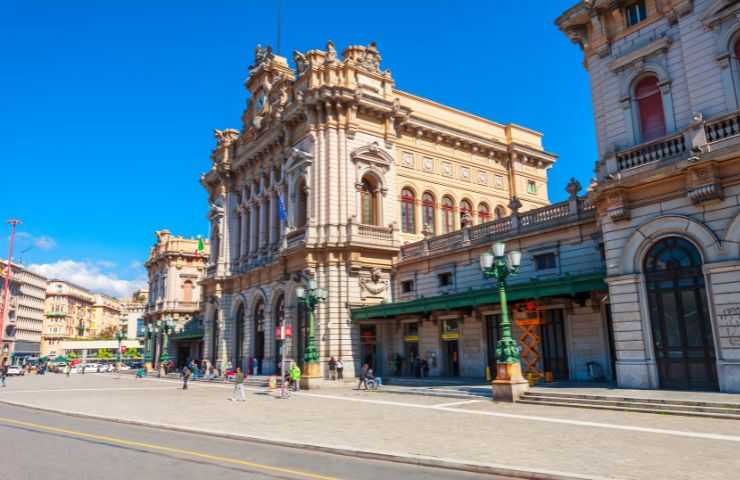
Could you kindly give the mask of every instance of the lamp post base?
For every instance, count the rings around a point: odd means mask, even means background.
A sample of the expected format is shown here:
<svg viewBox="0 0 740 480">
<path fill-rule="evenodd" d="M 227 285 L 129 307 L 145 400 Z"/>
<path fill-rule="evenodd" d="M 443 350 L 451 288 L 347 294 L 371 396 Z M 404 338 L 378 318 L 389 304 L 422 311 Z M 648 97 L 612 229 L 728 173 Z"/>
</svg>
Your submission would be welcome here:
<svg viewBox="0 0 740 480">
<path fill-rule="evenodd" d="M 510 364 L 500 364 L 497 365 L 497 374 L 496 378 L 492 383 L 492 392 L 494 401 L 509 402 L 514 402 L 518 401 L 522 394 L 529 389 L 529 382 L 522 376 L 520 363 Z"/>
</svg>

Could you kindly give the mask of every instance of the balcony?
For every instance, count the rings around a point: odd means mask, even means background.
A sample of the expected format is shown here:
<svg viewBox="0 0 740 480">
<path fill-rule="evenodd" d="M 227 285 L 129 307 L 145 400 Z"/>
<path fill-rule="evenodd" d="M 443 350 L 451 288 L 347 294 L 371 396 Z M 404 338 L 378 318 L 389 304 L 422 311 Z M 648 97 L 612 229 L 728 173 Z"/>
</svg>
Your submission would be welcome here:
<svg viewBox="0 0 740 480">
<path fill-rule="evenodd" d="M 560 226 L 595 220 L 596 209 L 584 196 L 522 213 L 515 213 L 510 216 L 463 229 L 402 246 L 400 255 L 402 260 L 456 250 L 460 248 L 484 244 L 490 244 L 495 241 L 503 241 L 519 235 Z"/>
<path fill-rule="evenodd" d="M 352 217 L 347 225 L 347 242 L 351 244 L 379 248 L 398 248 L 400 245 L 400 235 L 396 224 L 392 224 L 388 226 L 370 225 L 357 223 Z"/>
<path fill-rule="evenodd" d="M 183 312 L 189 312 L 198 311 L 200 307 L 200 301 L 159 301 L 155 304 L 148 304 L 146 307 L 146 313 L 150 313 L 170 311 Z"/>
<path fill-rule="evenodd" d="M 687 160 L 691 157 L 718 150 L 727 146 L 740 143 L 740 110 L 705 120 L 702 116 L 697 114 L 689 127 L 681 131 L 644 143 L 617 151 L 599 162 L 599 173 L 602 178 L 615 174 L 630 175 L 639 171 L 645 166 L 660 166 L 664 164 Z"/>
</svg>

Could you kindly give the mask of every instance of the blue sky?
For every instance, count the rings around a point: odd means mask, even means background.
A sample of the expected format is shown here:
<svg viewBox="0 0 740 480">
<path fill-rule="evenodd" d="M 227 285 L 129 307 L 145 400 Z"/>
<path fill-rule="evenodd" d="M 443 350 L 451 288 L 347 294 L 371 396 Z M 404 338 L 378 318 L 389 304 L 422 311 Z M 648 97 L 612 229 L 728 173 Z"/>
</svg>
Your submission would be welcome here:
<svg viewBox="0 0 740 480">
<path fill-rule="evenodd" d="M 197 179 L 208 168 L 214 128 L 238 127 L 247 96 L 243 86 L 256 43 L 275 44 L 276 0 L 254 1 L 48 1 L 5 0 L 0 7 L 0 161 L 3 171 L 0 193 L 0 220 L 13 216 L 23 220 L 18 246 L 24 263 L 42 265 L 46 274 L 65 276 L 119 295 L 144 279 L 142 263 L 158 229 L 167 228 L 176 234 L 207 234 L 206 196 Z M 398 88 L 501 122 L 514 122 L 543 132 L 546 149 L 560 156 L 550 175 L 551 201 L 563 200 L 566 181 L 574 175 L 587 186 L 596 154 L 589 86 L 580 51 L 553 24 L 555 18 L 576 0 L 543 0 L 532 2 L 494 0 L 444 1 L 438 0 L 357 2 L 284 0 L 282 51 L 288 56 L 293 49 L 323 48 L 330 38 L 340 51 L 347 45 L 377 41 L 385 68 L 391 68 Z M 0 235 L 0 256 L 7 255 L 7 234 Z"/>
</svg>

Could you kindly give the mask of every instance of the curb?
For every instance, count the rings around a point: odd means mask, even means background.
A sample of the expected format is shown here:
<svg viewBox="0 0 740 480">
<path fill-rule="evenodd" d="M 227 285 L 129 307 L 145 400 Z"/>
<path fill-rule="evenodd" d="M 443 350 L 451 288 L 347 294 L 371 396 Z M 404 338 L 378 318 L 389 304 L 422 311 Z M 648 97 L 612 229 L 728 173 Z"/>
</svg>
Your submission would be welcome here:
<svg viewBox="0 0 740 480">
<path fill-rule="evenodd" d="M 0 404 L 87 419 L 98 420 L 143 427 L 236 440 L 345 456 L 350 457 L 459 471 L 504 476 L 512 478 L 534 480 L 606 480 L 606 477 L 583 475 L 547 470 L 533 469 L 495 464 L 462 461 L 440 457 L 432 457 L 416 455 L 405 455 L 382 451 L 366 450 L 349 447 L 333 447 L 328 445 L 307 443 L 257 436 L 214 431 L 129 419 L 119 418 L 65 410 L 57 410 L 52 408 L 29 405 L 0 398 Z"/>
</svg>

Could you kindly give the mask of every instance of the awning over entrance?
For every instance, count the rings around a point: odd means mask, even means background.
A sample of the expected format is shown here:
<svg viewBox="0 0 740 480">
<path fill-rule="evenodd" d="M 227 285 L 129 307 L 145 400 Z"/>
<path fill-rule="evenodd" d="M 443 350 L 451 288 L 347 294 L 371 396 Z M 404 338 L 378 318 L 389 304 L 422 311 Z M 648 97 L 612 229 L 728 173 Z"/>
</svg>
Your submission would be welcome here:
<svg viewBox="0 0 740 480">
<path fill-rule="evenodd" d="M 187 331 L 170 337 L 171 340 L 176 342 L 179 341 L 198 340 L 202 340 L 204 336 L 204 331 L 193 331 L 187 332 Z"/>
<path fill-rule="evenodd" d="M 350 312 L 353 320 L 393 317 L 401 315 L 422 314 L 436 311 L 475 307 L 481 305 L 499 303 L 499 294 L 498 289 L 494 287 L 450 295 L 443 295 L 403 302 L 390 303 L 354 309 Z M 608 287 L 604 281 L 605 275 L 603 271 L 589 274 L 575 275 L 564 275 L 555 279 L 541 280 L 532 280 L 524 283 L 508 285 L 507 290 L 507 301 L 513 301 L 554 296 L 573 295 L 583 292 L 598 291 L 607 291 Z"/>
</svg>

